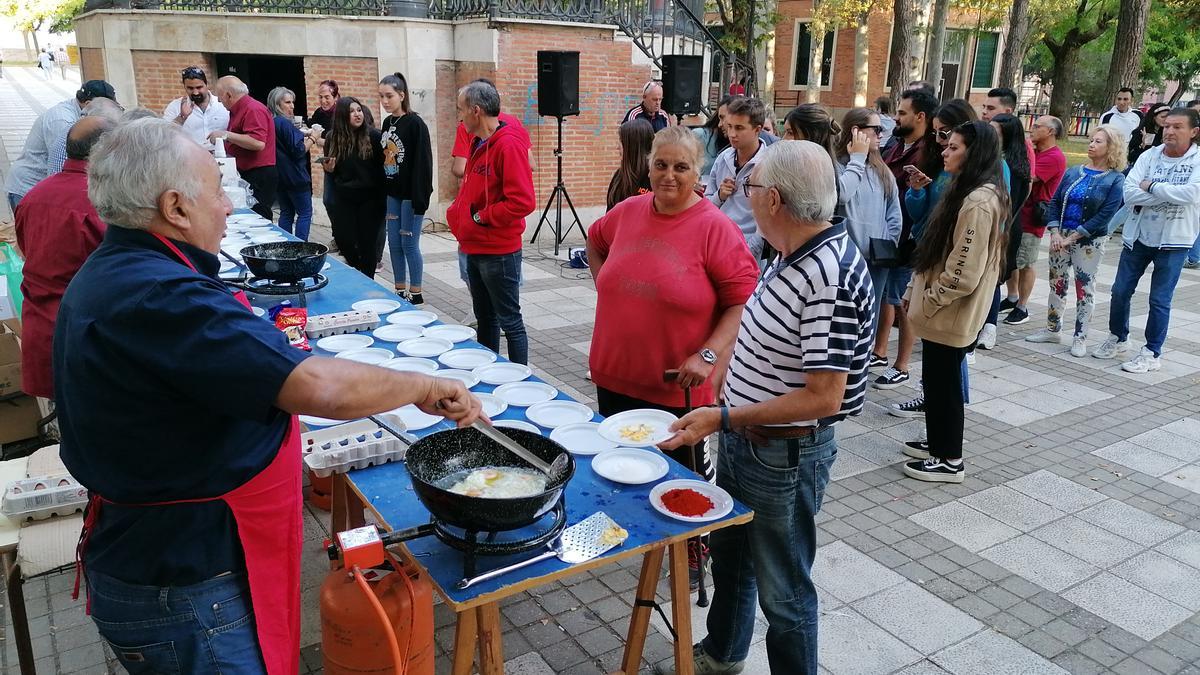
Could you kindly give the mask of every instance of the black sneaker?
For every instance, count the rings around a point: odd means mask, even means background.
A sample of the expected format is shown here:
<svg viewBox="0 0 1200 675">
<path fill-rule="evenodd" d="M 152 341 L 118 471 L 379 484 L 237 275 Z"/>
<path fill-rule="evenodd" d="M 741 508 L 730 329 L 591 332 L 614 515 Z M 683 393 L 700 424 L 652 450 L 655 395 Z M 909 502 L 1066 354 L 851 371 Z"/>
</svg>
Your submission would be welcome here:
<svg viewBox="0 0 1200 675">
<path fill-rule="evenodd" d="M 909 441 L 905 443 L 904 454 L 915 459 L 925 460 L 930 457 L 928 441 Z"/>
<path fill-rule="evenodd" d="M 923 417 L 925 413 L 925 400 L 923 396 L 919 396 L 903 403 L 892 403 L 888 409 L 889 414 L 899 417 L 910 418 Z"/>
<path fill-rule="evenodd" d="M 874 380 L 873 385 L 875 388 L 885 390 L 896 388 L 906 383 L 910 378 L 908 371 L 899 370 L 894 367 L 888 367 L 879 377 Z"/>
<path fill-rule="evenodd" d="M 948 460 L 931 457 L 925 460 L 906 463 L 903 469 L 904 474 L 915 479 L 929 482 L 962 483 L 965 477 L 965 466 L 961 461 L 956 465 L 950 464 Z"/>
<path fill-rule="evenodd" d="M 1029 320 L 1029 315 L 1027 310 L 1016 306 L 1008 315 L 1004 320 L 1004 323 L 1010 325 L 1019 325 L 1025 323 Z"/>
<path fill-rule="evenodd" d="M 414 305 L 420 305 L 424 304 L 422 292 L 421 294 L 420 292 L 414 293 L 409 292 L 409 301 Z"/>
<path fill-rule="evenodd" d="M 1007 311 L 1016 308 L 1017 304 L 1017 300 L 1010 299 L 1006 297 L 1001 302 L 999 306 L 999 312 Z"/>
<path fill-rule="evenodd" d="M 868 368 L 886 367 L 888 365 L 888 361 L 886 357 L 880 356 L 872 352 L 868 364 Z"/>
</svg>

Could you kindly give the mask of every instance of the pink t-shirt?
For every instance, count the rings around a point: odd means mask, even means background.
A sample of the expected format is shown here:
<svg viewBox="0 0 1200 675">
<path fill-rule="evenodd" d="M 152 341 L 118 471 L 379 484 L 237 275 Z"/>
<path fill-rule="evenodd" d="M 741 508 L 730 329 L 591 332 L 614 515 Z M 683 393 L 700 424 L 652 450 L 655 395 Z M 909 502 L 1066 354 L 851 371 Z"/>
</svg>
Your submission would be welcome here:
<svg viewBox="0 0 1200 675">
<path fill-rule="evenodd" d="M 758 267 L 738 226 L 709 201 L 702 199 L 684 212 L 671 216 L 660 215 L 653 207 L 653 193 L 628 198 L 590 226 L 589 241 L 605 259 L 596 282 L 598 297 L 589 363 L 594 384 L 612 391 L 673 408 L 684 406 L 683 392 L 676 384 L 663 382 L 662 375 L 667 370 L 676 368 L 706 345 L 722 312 L 730 306 L 744 304 L 756 286 Z M 708 405 L 715 399 L 710 382 L 706 382 L 692 391 L 693 406 Z"/>
</svg>

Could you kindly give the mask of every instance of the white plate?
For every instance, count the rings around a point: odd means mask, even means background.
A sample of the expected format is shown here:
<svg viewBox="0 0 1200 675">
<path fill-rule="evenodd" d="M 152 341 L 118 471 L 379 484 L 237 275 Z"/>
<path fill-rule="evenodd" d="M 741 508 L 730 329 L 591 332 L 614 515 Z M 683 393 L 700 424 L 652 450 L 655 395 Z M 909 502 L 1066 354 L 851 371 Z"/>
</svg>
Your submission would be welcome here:
<svg viewBox="0 0 1200 675">
<path fill-rule="evenodd" d="M 434 337 L 449 340 L 456 343 L 474 339 L 477 331 L 467 326 L 448 324 L 426 326 L 423 330 L 423 334 L 428 337 Z"/>
<path fill-rule="evenodd" d="M 250 237 L 250 241 L 254 244 L 261 244 L 279 242 L 288 241 L 286 237 L 280 234 L 257 234 Z"/>
<path fill-rule="evenodd" d="M 603 437 L 619 445 L 636 446 L 651 446 L 664 441 L 674 436 L 674 432 L 669 431 L 669 426 L 678 419 L 675 415 L 665 411 L 650 409 L 637 409 L 622 412 L 607 418 L 600 423 L 599 432 Z M 650 436 L 639 440 L 623 437 L 620 430 L 626 427 L 644 425 L 651 429 Z"/>
<path fill-rule="evenodd" d="M 424 413 L 414 405 L 407 405 L 388 412 L 390 414 L 399 416 L 404 425 L 405 429 L 410 431 L 428 428 L 435 425 L 444 419 L 441 417 Z"/>
<path fill-rule="evenodd" d="M 528 431 L 533 433 L 542 434 L 541 430 L 536 426 L 528 422 L 520 420 L 498 420 L 493 422 L 493 426 L 497 427 L 518 429 Z"/>
<path fill-rule="evenodd" d="M 353 303 L 351 308 L 357 311 L 374 311 L 377 315 L 382 317 L 386 314 L 396 311 L 401 307 L 401 303 L 397 301 L 388 299 L 366 299 Z"/>
<path fill-rule="evenodd" d="M 476 393 L 475 395 L 481 402 L 483 406 L 483 412 L 489 419 L 501 414 L 508 408 L 508 404 L 501 399 L 491 394 L 481 393 Z"/>
<path fill-rule="evenodd" d="M 359 334 L 340 334 L 322 338 L 317 341 L 316 346 L 323 350 L 333 352 L 340 352 L 366 348 L 371 346 L 375 342 L 370 336 Z"/>
<path fill-rule="evenodd" d="M 386 324 L 372 331 L 372 335 L 377 339 L 388 342 L 400 342 L 421 337 L 422 333 L 421 327 L 395 324 Z"/>
<path fill-rule="evenodd" d="M 465 369 L 472 369 L 488 363 L 494 362 L 497 358 L 495 353 L 486 349 L 476 348 L 478 349 L 456 349 L 442 353 L 437 360 L 448 368 Z M 441 338 L 428 338 L 432 340 Z"/>
<path fill-rule="evenodd" d="M 437 315 L 431 312 L 421 310 L 396 311 L 387 316 L 387 322 L 394 324 L 425 326 L 437 320 Z"/>
<path fill-rule="evenodd" d="M 633 448 L 619 447 L 597 454 L 592 460 L 591 467 L 596 474 L 615 482 L 632 485 L 638 485 L 656 481 L 668 473 L 669 465 L 662 455 L 653 451 Z"/>
<path fill-rule="evenodd" d="M 252 312 L 253 312 L 255 316 L 260 317 L 264 317 L 266 314 L 266 310 L 260 307 L 255 306 L 250 308 Z"/>
<path fill-rule="evenodd" d="M 397 347 L 400 352 L 406 355 L 416 357 L 434 357 L 449 351 L 453 348 L 453 344 L 449 341 L 432 338 L 419 337 L 401 342 Z"/>
<path fill-rule="evenodd" d="M 530 406 L 526 411 L 526 417 L 531 421 L 540 426 L 553 429 L 562 425 L 591 421 L 593 416 L 592 410 L 577 402 L 562 400 L 554 400 Z"/>
<path fill-rule="evenodd" d="M 532 372 L 528 366 L 511 362 L 496 362 L 480 366 L 474 369 L 475 374 L 479 376 L 482 382 L 498 385 L 521 381 L 531 376 Z"/>
<path fill-rule="evenodd" d="M 322 266 L 321 271 L 325 271 L 331 268 L 331 263 L 327 262 Z"/>
<path fill-rule="evenodd" d="M 338 425 L 346 423 L 349 420 L 336 420 L 306 415 L 299 415 L 299 421 L 309 427 L 326 427 Z"/>
<path fill-rule="evenodd" d="M 438 371 L 438 364 L 431 359 L 411 357 L 396 357 L 379 365 L 385 368 L 399 371 L 412 372 L 417 372 L 425 374 L 432 374 Z"/>
<path fill-rule="evenodd" d="M 671 518 L 687 522 L 706 522 L 718 519 L 730 513 L 733 507 L 732 497 L 723 489 L 704 481 L 685 479 L 673 479 L 658 484 L 650 491 L 650 503 L 659 512 Z M 711 510 L 700 516 L 687 516 L 678 514 L 667 509 L 662 503 L 662 495 L 671 490 L 680 488 L 691 489 L 706 496 L 713 502 L 714 506 Z"/>
<path fill-rule="evenodd" d="M 381 348 L 363 348 L 365 349 L 352 350 L 340 352 L 334 357 L 372 365 L 379 365 L 392 359 L 394 355 L 390 350 Z"/>
<path fill-rule="evenodd" d="M 462 381 L 466 386 L 469 389 L 479 384 L 479 378 L 470 371 L 455 369 L 438 370 L 433 375 L 440 378 L 447 378 L 456 379 Z"/>
<path fill-rule="evenodd" d="M 553 400 L 559 393 L 557 389 L 545 383 L 534 381 L 524 381 L 501 385 L 494 390 L 494 395 L 506 401 L 509 405 L 519 407 L 528 407 L 535 404 Z"/>
<path fill-rule="evenodd" d="M 572 453 L 579 455 L 594 455 L 604 451 L 616 448 L 618 444 L 612 442 L 599 435 L 598 430 L 599 424 L 594 422 L 581 422 L 557 427 L 551 433 L 549 437 Z"/>
<path fill-rule="evenodd" d="M 219 273 L 224 273 L 228 272 L 233 271 L 239 266 L 232 261 L 223 258 L 220 262 Z"/>
</svg>

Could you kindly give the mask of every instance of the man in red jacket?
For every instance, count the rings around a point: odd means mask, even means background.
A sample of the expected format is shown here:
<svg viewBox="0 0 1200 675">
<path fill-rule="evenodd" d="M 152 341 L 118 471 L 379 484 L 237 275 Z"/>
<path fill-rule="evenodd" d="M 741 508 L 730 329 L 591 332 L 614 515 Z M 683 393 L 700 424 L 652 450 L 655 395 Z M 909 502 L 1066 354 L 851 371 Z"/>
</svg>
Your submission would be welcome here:
<svg viewBox="0 0 1200 675">
<path fill-rule="evenodd" d="M 497 90 L 489 84 L 475 81 L 459 90 L 456 108 L 463 124 L 474 138 L 458 195 L 447 211 L 447 221 L 467 259 L 468 283 L 477 324 L 478 342 L 495 351 L 499 351 L 500 331 L 505 333 L 510 361 L 528 363 L 528 340 L 520 310 L 519 289 L 525 219 L 535 209 L 535 196 L 528 156 L 527 137 L 519 130 L 499 120 L 500 98 Z"/>
</svg>

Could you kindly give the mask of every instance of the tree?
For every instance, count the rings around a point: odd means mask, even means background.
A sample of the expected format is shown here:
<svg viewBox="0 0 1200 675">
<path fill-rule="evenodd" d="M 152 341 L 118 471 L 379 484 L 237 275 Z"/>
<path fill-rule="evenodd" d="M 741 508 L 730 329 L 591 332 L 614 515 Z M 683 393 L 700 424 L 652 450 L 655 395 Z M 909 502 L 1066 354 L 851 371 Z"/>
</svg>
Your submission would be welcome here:
<svg viewBox="0 0 1200 675">
<path fill-rule="evenodd" d="M 1070 118 L 1073 107 L 1074 90 L 1080 49 L 1101 36 L 1112 26 L 1117 14 L 1113 0 L 1078 0 L 1075 10 L 1048 34 L 1043 41 L 1054 61 L 1051 79 L 1053 86 L 1050 103 L 1050 114 L 1065 120 Z"/>
<path fill-rule="evenodd" d="M 942 79 L 942 64 L 946 41 L 946 23 L 948 15 L 950 0 L 935 0 L 934 11 L 929 30 L 930 34 L 930 46 L 928 51 L 926 64 L 925 79 L 935 85 Z"/>
<path fill-rule="evenodd" d="M 1021 69 L 1028 47 L 1030 27 L 1029 0 L 1013 0 L 1009 18 L 1007 34 L 1001 60 L 998 82 L 1000 86 L 1017 88 L 1021 75 Z"/>
<path fill-rule="evenodd" d="M 841 27 L 853 28 L 855 32 L 855 51 L 854 72 L 855 76 L 854 95 L 854 105 L 860 107 L 865 105 L 869 79 L 869 59 L 868 22 L 871 12 L 876 9 L 882 9 L 882 3 L 872 0 L 823 0 L 813 9 L 813 23 L 820 22 L 825 29 Z M 814 45 L 824 44 L 813 40 Z"/>
<path fill-rule="evenodd" d="M 707 6 L 717 14 L 723 30 L 720 39 L 721 45 L 735 56 L 735 70 L 740 66 L 745 72 L 740 74 L 749 75 L 753 80 L 755 73 L 755 51 L 773 37 L 775 27 L 782 18 L 774 8 L 776 3 L 772 0 L 710 0 Z M 732 77 L 736 82 L 740 76 L 736 71 Z M 698 18 L 703 19 L 703 15 L 696 11 Z"/>
<path fill-rule="evenodd" d="M 32 35 L 36 52 L 41 50 L 36 33 L 49 23 L 54 32 L 63 32 L 58 28 L 69 27 L 70 20 L 82 9 L 82 0 L 0 0 L 0 16 L 11 18 L 16 29 Z"/>
<path fill-rule="evenodd" d="M 1142 56 L 1144 52 L 1148 17 L 1151 4 L 1150 0 L 1121 0 L 1113 50 L 1105 88 L 1111 98 L 1119 88 L 1132 85 L 1137 79 L 1142 66 Z"/>
<path fill-rule="evenodd" d="M 899 95 L 906 83 L 910 71 L 912 55 L 911 47 L 915 30 L 916 8 L 912 0 L 893 0 L 893 37 L 888 56 L 888 64 L 886 85 L 891 90 L 892 108 L 895 111 Z"/>
<path fill-rule="evenodd" d="M 1200 85 L 1200 29 L 1200 11 L 1181 3 L 1175 4 L 1155 5 L 1152 9 L 1148 21 L 1141 72 L 1143 85 L 1161 87 L 1172 81 L 1178 84 L 1167 101 L 1173 105 L 1178 103 L 1184 92 Z"/>
</svg>

